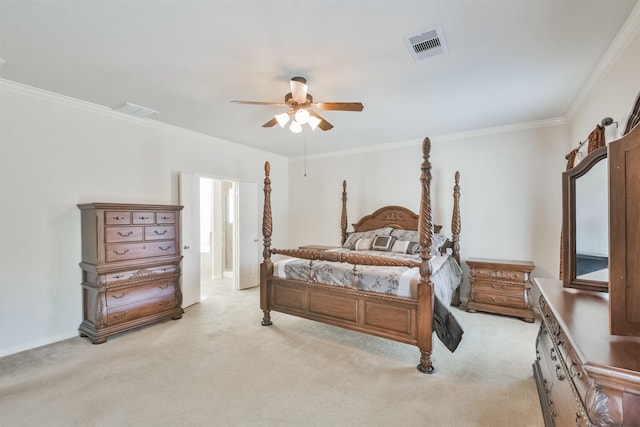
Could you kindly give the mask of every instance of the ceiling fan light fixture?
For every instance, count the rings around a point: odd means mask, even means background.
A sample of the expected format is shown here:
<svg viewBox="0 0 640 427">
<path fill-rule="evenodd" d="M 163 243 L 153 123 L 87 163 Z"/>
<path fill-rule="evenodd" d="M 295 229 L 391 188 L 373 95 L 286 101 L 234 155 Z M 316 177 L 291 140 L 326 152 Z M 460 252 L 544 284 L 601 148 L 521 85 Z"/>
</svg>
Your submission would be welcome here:
<svg viewBox="0 0 640 427">
<path fill-rule="evenodd" d="M 289 128 L 291 132 L 296 133 L 301 133 L 302 131 L 302 127 L 297 121 L 293 120 L 291 123 Z"/>
<path fill-rule="evenodd" d="M 315 130 L 321 122 L 322 121 L 318 118 L 314 116 L 310 116 L 308 120 L 308 123 L 312 130 Z"/>
<path fill-rule="evenodd" d="M 285 112 L 280 114 L 275 115 L 275 118 L 281 128 L 285 128 L 283 127 L 288 123 L 289 119 L 290 118 L 288 113 Z"/>
<path fill-rule="evenodd" d="M 304 109 L 299 109 L 295 114 L 295 121 L 302 125 L 308 122 L 310 117 L 308 110 Z"/>
</svg>

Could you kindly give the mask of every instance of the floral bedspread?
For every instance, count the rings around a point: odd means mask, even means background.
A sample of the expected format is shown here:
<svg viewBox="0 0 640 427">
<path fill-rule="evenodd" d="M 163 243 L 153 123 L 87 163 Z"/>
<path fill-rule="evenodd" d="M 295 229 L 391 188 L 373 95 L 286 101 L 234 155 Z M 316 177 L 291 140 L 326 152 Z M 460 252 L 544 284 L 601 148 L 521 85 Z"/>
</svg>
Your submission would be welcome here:
<svg viewBox="0 0 640 427">
<path fill-rule="evenodd" d="M 310 260 L 288 257 L 276 262 L 274 268 L 274 276 L 290 279 L 353 288 L 368 291 L 415 298 L 417 285 L 420 279 L 418 268 L 378 266 L 356 265 L 328 261 Z M 458 263 L 449 255 L 431 257 L 432 273 L 432 281 L 434 285 L 434 293 L 443 304 L 449 307 L 455 290 L 461 285 L 463 274 Z M 391 258 L 420 261 L 420 256 L 393 252 L 369 251 L 357 251 L 363 254 Z M 341 248 L 336 251 L 348 251 L 348 249 Z"/>
</svg>

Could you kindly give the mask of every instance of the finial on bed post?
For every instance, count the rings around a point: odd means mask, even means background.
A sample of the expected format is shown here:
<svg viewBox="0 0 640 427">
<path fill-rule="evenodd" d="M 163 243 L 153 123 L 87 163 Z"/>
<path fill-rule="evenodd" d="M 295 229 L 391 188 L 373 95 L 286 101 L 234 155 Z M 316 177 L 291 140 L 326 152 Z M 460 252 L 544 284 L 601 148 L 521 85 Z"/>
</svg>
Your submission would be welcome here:
<svg viewBox="0 0 640 427">
<path fill-rule="evenodd" d="M 265 161 L 264 198 L 263 221 L 262 226 L 262 230 L 264 241 L 263 257 L 265 263 L 270 262 L 271 250 L 270 251 L 272 230 L 272 216 L 270 195 L 271 191 L 270 170 L 270 163 Z"/>
<path fill-rule="evenodd" d="M 431 357 L 432 347 L 432 334 L 433 330 L 432 319 L 434 299 L 433 286 L 431 279 L 432 270 L 430 261 L 433 236 L 433 226 L 430 195 L 431 173 L 431 164 L 429 158 L 431 145 L 430 140 L 427 136 L 422 143 L 423 159 L 420 178 L 421 186 L 421 193 L 418 231 L 419 235 L 421 264 L 419 269 L 421 278 L 418 287 L 417 297 L 418 305 L 430 305 L 431 309 L 418 309 L 418 344 L 421 354 L 420 363 L 416 368 L 423 373 L 432 373 L 436 370 L 432 365 Z"/>
<path fill-rule="evenodd" d="M 459 184 L 460 178 L 460 172 L 456 170 L 455 175 L 455 182 L 453 195 L 454 201 L 453 211 L 452 218 L 452 231 L 453 251 L 452 255 L 456 261 L 460 264 L 460 245 L 461 219 L 459 203 L 460 197 L 460 188 Z"/>
<path fill-rule="evenodd" d="M 346 188 L 347 184 L 346 180 L 343 180 L 342 204 L 341 221 L 341 246 L 344 244 L 347 238 L 347 228 L 348 224 L 347 217 L 347 208 L 346 204 L 347 200 L 347 195 Z"/>
</svg>

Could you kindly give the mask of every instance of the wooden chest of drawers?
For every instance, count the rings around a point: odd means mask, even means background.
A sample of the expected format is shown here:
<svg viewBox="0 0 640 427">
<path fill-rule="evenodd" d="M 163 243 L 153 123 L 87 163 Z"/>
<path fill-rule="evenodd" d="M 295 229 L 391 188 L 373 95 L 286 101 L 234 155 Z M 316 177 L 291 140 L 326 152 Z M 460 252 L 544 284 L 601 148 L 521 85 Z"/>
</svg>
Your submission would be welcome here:
<svg viewBox="0 0 640 427">
<path fill-rule="evenodd" d="M 495 260 L 489 259 L 471 258 L 465 261 L 469 267 L 470 278 L 470 293 L 466 310 L 470 312 L 482 311 L 519 317 L 528 322 L 534 322 L 534 315 L 531 297 L 531 284 L 530 274 L 535 267 L 533 263 L 528 261 Z"/>
<path fill-rule="evenodd" d="M 77 205 L 81 211 L 82 243 L 82 260 L 80 264 L 82 271 L 83 320 L 79 327 L 80 335 L 89 337 L 94 344 L 105 342 L 108 336 L 140 326 L 169 318 L 178 319 L 182 316 L 182 296 L 179 284 L 181 256 L 179 246 L 179 219 L 182 206 L 99 203 Z"/>
<path fill-rule="evenodd" d="M 610 335 L 608 320 L 609 303 L 608 294 L 564 288 L 560 280 L 535 278 L 541 293 L 539 307 L 542 320 L 536 342 L 536 358 L 533 369 L 544 419 L 546 427 L 581 426 L 611 426 L 640 427 L 640 337 L 624 337 Z"/>
</svg>

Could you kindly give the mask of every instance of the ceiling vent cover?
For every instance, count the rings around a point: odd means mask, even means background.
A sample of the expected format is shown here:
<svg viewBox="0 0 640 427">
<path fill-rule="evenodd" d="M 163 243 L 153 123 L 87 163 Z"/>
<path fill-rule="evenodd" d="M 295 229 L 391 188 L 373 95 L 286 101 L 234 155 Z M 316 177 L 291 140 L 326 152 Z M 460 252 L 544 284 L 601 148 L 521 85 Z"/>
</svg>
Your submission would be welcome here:
<svg viewBox="0 0 640 427">
<path fill-rule="evenodd" d="M 440 26 L 436 26 L 417 35 L 409 36 L 405 38 L 405 42 L 414 60 L 421 60 L 433 56 L 449 52 Z"/>
</svg>

